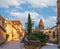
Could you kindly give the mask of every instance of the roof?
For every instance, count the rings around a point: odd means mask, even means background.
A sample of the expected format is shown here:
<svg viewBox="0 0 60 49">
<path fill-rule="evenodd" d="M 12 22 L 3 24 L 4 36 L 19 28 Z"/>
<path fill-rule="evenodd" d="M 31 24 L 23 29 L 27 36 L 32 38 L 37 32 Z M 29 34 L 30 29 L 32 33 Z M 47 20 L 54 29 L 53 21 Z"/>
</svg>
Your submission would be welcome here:
<svg viewBox="0 0 60 49">
<path fill-rule="evenodd" d="M 20 21 L 18 20 L 11 20 L 11 22 L 15 25 L 22 25 Z"/>
<path fill-rule="evenodd" d="M 57 27 L 57 25 L 51 28 L 52 29 L 54 28 Z"/>
</svg>

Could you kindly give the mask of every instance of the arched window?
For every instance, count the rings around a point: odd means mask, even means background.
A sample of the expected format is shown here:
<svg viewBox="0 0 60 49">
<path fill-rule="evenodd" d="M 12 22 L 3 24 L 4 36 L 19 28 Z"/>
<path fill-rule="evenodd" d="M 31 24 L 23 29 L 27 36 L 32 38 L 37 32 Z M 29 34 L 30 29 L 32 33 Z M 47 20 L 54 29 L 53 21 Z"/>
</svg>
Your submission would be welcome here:
<svg viewBox="0 0 60 49">
<path fill-rule="evenodd" d="M 51 31 L 48 32 L 51 33 Z"/>
</svg>

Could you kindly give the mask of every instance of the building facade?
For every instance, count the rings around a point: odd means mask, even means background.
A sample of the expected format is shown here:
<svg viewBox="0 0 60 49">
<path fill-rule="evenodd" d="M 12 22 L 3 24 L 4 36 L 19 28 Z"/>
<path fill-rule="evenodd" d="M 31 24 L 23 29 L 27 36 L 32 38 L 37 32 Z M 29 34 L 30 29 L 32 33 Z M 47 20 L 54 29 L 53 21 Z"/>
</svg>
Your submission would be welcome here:
<svg viewBox="0 0 60 49">
<path fill-rule="evenodd" d="M 58 42 L 59 47 L 60 45 L 60 0 L 57 0 L 57 13 L 58 11 L 57 16 L 57 28 L 58 34 L 57 32 Z"/>
<path fill-rule="evenodd" d="M 57 26 L 54 26 L 54 27 L 46 29 L 44 31 L 45 34 L 49 35 L 49 42 L 57 42 Z"/>
<path fill-rule="evenodd" d="M 6 41 L 6 35 L 4 27 L 5 27 L 5 23 L 3 22 L 5 22 L 4 18 L 0 15 L 0 44 Z"/>
<path fill-rule="evenodd" d="M 51 28 L 51 30 L 52 40 L 53 42 L 57 42 L 57 26 L 55 26 Z"/>
<path fill-rule="evenodd" d="M 6 19 L 5 22 L 6 25 L 5 25 L 7 37 L 7 41 L 18 40 L 20 39 L 20 35 L 21 37 L 24 33 L 22 25 L 20 21 L 18 20 L 10 20 Z"/>
</svg>

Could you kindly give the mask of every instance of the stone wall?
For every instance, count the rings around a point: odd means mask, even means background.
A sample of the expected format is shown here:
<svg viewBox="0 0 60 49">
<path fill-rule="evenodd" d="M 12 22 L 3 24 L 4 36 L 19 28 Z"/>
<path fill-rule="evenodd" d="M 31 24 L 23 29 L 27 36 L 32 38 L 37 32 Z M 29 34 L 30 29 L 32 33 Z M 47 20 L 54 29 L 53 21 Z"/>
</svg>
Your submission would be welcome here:
<svg viewBox="0 0 60 49">
<path fill-rule="evenodd" d="M 60 0 L 57 0 L 57 13 L 58 11 L 57 15 L 58 13 L 57 21 L 57 25 L 58 37 L 58 44 L 60 47 Z"/>
<path fill-rule="evenodd" d="M 0 27 L 0 44 L 6 41 L 6 34 Z"/>
</svg>

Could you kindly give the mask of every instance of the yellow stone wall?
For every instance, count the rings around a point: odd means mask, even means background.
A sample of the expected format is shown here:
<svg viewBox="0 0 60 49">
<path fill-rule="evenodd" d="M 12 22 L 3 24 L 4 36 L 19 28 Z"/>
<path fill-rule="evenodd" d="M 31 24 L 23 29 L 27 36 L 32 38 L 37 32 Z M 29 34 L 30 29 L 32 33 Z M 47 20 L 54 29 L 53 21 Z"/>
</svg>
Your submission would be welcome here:
<svg viewBox="0 0 60 49">
<path fill-rule="evenodd" d="M 12 24 L 9 23 L 9 21 L 6 21 L 6 33 L 8 36 L 7 41 L 18 40 L 19 40 L 21 35 L 23 36 L 23 32 L 24 34 L 23 29 L 21 24 L 19 25 L 14 25 L 14 23 L 12 27 Z M 7 22 L 8 22 L 8 23 L 7 24 Z"/>
<path fill-rule="evenodd" d="M 11 41 L 12 39 L 12 31 L 13 29 L 11 25 L 9 24 L 7 24 L 6 29 L 7 27 L 6 33 L 8 36 L 8 37 L 7 41 Z"/>
</svg>

